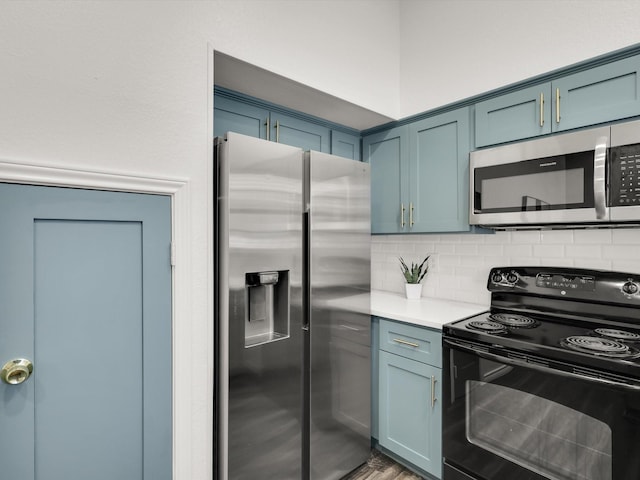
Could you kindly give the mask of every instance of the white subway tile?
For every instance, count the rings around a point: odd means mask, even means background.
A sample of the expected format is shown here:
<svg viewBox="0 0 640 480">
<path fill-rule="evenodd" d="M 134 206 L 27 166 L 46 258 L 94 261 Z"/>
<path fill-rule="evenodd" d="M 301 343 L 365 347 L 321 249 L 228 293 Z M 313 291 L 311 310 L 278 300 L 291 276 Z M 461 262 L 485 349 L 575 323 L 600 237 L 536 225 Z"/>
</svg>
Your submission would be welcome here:
<svg viewBox="0 0 640 480">
<path fill-rule="evenodd" d="M 578 268 L 582 268 L 600 270 L 612 270 L 612 263 L 610 260 L 606 260 L 599 258 L 580 258 L 574 260 L 574 266 Z"/>
<path fill-rule="evenodd" d="M 460 264 L 460 257 L 456 255 L 439 255 L 438 262 L 439 269 L 440 268 L 452 266 L 456 266 Z"/>
<path fill-rule="evenodd" d="M 575 267 L 573 258 L 555 258 L 549 257 L 551 258 L 540 258 L 540 266 L 559 267 Z"/>
<path fill-rule="evenodd" d="M 537 230 L 533 230 L 529 231 L 525 230 L 526 231 L 517 231 L 511 232 L 511 243 L 516 244 L 536 244 L 540 243 L 541 239 L 541 233 Z"/>
<path fill-rule="evenodd" d="M 584 258 L 588 259 L 592 258 L 601 259 L 602 257 L 602 245 L 580 244 L 578 245 L 566 245 L 565 250 L 566 256 L 576 259 L 579 258 Z"/>
<path fill-rule="evenodd" d="M 640 245 L 606 245 L 602 247 L 603 249 L 603 257 L 606 259 L 616 260 L 618 259 L 632 261 L 637 261 L 640 256 Z"/>
<path fill-rule="evenodd" d="M 482 242 L 486 244 L 507 244 L 511 242 L 511 232 L 503 231 L 497 231 L 493 234 L 478 235 Z"/>
<path fill-rule="evenodd" d="M 504 246 L 504 253 L 505 257 L 531 257 L 533 254 L 533 250 L 531 245 L 520 245 L 508 244 Z"/>
<path fill-rule="evenodd" d="M 478 245 L 478 250 L 477 252 L 478 256 L 485 256 L 483 257 L 492 256 L 502 256 L 504 251 L 503 245 L 497 245 L 491 244 L 493 245 L 480 244 L 482 245 Z"/>
<path fill-rule="evenodd" d="M 579 230 L 574 230 L 574 242 L 577 244 L 610 244 L 612 238 L 611 229 L 583 229 Z"/>
<path fill-rule="evenodd" d="M 541 232 L 541 243 L 546 244 L 569 244 L 573 243 L 574 239 L 573 230 L 547 230 Z"/>
<path fill-rule="evenodd" d="M 439 244 L 435 245 L 435 249 L 433 250 L 437 253 L 444 254 L 454 254 L 455 252 L 455 247 L 453 244 L 447 243 L 442 243 L 444 244 Z"/>
<path fill-rule="evenodd" d="M 454 250 L 455 254 L 464 256 L 467 255 L 474 255 L 474 256 L 478 254 L 478 246 L 475 244 L 459 244 L 455 245 Z"/>
<path fill-rule="evenodd" d="M 623 244 L 640 245 L 640 228 L 635 228 L 631 229 L 614 229 L 612 232 L 612 244 Z"/>
<path fill-rule="evenodd" d="M 533 255 L 537 257 L 545 257 L 549 258 L 564 257 L 565 255 L 565 250 L 564 245 L 533 245 Z"/>
<path fill-rule="evenodd" d="M 456 234 L 442 234 L 444 235 L 440 235 L 440 242 L 443 243 L 461 243 L 461 237 L 464 235 Z"/>
</svg>

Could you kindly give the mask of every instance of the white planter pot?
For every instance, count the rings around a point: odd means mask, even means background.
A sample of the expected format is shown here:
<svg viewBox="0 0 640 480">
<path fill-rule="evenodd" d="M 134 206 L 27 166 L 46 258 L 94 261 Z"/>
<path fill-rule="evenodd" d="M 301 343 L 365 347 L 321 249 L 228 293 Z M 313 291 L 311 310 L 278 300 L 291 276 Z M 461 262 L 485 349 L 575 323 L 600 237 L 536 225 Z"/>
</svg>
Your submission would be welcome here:
<svg viewBox="0 0 640 480">
<path fill-rule="evenodd" d="M 422 288 L 422 284 L 405 284 L 405 290 L 407 299 L 420 299 L 421 297 Z"/>
</svg>

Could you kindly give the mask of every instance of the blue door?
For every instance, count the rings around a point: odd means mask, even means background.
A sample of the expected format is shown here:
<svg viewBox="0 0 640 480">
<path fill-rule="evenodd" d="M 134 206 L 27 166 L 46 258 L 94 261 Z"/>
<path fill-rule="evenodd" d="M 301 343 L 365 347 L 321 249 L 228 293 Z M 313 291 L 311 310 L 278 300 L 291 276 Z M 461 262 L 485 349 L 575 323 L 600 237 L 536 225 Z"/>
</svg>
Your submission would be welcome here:
<svg viewBox="0 0 640 480">
<path fill-rule="evenodd" d="M 170 198 L 162 196 L 8 184 L 0 184 L 0 366 L 9 365 L 0 384 L 0 477 L 13 480 L 169 480 L 171 476 L 172 441 L 171 418 L 171 272 L 170 261 L 171 211 Z M 33 365 L 33 373 L 25 379 L 28 370 L 24 365 Z"/>
</svg>

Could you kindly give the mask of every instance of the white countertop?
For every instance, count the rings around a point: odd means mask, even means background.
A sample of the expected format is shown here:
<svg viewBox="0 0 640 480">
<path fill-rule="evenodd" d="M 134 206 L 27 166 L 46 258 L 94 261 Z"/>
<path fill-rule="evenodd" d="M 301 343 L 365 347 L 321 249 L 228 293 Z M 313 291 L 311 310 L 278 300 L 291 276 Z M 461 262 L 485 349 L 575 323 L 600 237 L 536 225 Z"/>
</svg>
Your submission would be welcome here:
<svg viewBox="0 0 640 480">
<path fill-rule="evenodd" d="M 477 304 L 425 297 L 415 300 L 408 300 L 403 294 L 377 290 L 371 290 L 371 315 L 383 317 L 416 325 L 437 329 L 441 329 L 444 324 L 476 315 L 489 310 L 489 306 Z"/>
</svg>

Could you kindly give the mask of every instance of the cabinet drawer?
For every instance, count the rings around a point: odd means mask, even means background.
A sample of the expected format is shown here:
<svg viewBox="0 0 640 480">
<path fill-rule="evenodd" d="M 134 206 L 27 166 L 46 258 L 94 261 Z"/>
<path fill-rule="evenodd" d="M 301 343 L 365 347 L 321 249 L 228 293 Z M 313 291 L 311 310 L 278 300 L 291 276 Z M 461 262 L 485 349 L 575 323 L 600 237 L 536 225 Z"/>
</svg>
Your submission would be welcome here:
<svg viewBox="0 0 640 480">
<path fill-rule="evenodd" d="M 406 324 L 381 319 L 380 324 L 379 349 L 437 367 L 441 367 L 442 363 L 442 353 L 441 332 Z"/>
</svg>

